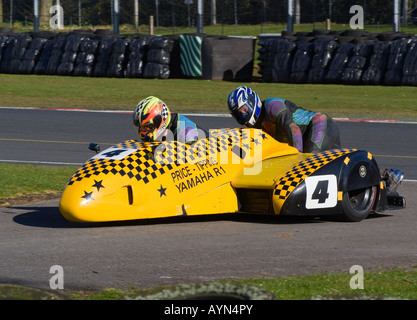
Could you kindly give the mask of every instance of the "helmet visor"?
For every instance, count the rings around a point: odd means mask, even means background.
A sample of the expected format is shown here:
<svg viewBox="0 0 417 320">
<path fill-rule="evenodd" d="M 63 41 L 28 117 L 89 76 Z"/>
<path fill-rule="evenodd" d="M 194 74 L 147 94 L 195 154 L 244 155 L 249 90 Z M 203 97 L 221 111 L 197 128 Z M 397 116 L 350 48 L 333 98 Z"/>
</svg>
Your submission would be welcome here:
<svg viewBox="0 0 417 320">
<path fill-rule="evenodd" d="M 246 104 L 245 104 L 240 107 L 240 108 L 233 111 L 232 110 L 232 114 L 238 122 L 239 124 L 243 125 L 249 121 L 247 120 L 249 120 L 253 110 L 252 110 L 250 106 Z"/>
<path fill-rule="evenodd" d="M 155 125 L 152 123 L 146 123 L 138 127 L 138 133 L 141 139 L 148 141 L 152 140 L 153 134 L 156 129 Z"/>
<path fill-rule="evenodd" d="M 255 96 L 252 94 L 250 94 L 244 104 L 237 109 L 232 111 L 232 114 L 238 122 L 239 124 L 244 125 L 250 120 L 254 113 L 255 103 Z"/>
</svg>

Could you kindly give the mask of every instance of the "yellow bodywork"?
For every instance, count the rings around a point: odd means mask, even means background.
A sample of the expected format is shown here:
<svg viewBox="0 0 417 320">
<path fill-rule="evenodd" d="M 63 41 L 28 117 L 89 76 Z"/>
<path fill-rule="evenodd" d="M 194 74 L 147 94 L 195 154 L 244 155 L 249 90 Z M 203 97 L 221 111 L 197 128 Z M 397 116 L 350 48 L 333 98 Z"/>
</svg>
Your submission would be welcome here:
<svg viewBox="0 0 417 320">
<path fill-rule="evenodd" d="M 228 129 L 211 132 L 208 138 L 200 140 L 189 146 L 176 141 L 151 143 L 143 143 L 133 140 L 126 141 L 104 151 L 87 161 L 70 179 L 63 193 L 59 207 L 61 213 L 67 220 L 96 222 L 168 217 L 179 215 L 193 215 L 226 213 L 239 211 L 239 205 L 235 188 L 245 188 L 274 189 L 277 179 L 298 163 L 307 158 L 309 154 L 301 154 L 294 148 L 279 142 L 261 130 L 251 129 Z"/>
</svg>

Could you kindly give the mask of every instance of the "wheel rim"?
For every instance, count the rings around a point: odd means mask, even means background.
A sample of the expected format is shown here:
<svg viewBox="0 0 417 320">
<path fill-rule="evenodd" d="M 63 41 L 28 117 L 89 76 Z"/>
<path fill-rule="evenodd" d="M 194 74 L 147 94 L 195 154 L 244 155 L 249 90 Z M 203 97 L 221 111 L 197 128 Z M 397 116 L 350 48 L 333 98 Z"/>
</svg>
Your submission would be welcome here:
<svg viewBox="0 0 417 320">
<path fill-rule="evenodd" d="M 358 213 L 364 213 L 369 212 L 372 208 L 374 204 L 375 200 L 375 196 L 376 188 L 374 187 L 370 187 L 368 188 L 355 190 L 348 192 L 349 199 L 349 203 L 353 210 Z"/>
</svg>

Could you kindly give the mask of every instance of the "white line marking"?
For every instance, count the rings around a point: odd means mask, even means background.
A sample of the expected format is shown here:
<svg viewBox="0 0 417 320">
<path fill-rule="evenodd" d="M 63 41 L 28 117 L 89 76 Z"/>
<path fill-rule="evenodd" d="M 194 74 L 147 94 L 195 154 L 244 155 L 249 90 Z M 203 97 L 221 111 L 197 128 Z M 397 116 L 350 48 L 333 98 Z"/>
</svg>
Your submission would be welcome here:
<svg viewBox="0 0 417 320">
<path fill-rule="evenodd" d="M 36 164 L 55 165 L 67 165 L 80 166 L 84 164 L 82 163 L 76 163 L 62 162 L 58 162 L 40 161 L 33 161 L 15 160 L 6 160 L 0 159 L 0 162 L 7 163 L 11 163 L 30 164 Z"/>
<path fill-rule="evenodd" d="M 26 109 L 35 110 L 59 111 L 72 112 L 82 112 L 105 113 L 124 113 L 128 114 L 134 112 L 127 110 L 94 110 L 71 108 L 73 109 L 55 108 L 47 108 L 25 107 L 1 107 L 0 105 L 0 109 L 17 109 L 22 110 Z M 417 122 L 411 122 L 389 119 L 361 119 L 339 118 L 333 118 L 334 120 L 342 122 L 359 122 L 382 123 L 405 124 L 417 124 Z M 182 113 L 186 116 L 201 117 L 231 117 L 230 113 Z"/>
</svg>

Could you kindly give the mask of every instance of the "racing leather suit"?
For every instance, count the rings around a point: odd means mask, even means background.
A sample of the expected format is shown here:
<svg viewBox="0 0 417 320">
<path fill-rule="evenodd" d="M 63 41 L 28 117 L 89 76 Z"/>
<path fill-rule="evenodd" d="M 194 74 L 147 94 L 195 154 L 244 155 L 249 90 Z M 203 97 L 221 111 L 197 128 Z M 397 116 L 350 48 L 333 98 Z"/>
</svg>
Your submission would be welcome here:
<svg viewBox="0 0 417 320">
<path fill-rule="evenodd" d="M 186 144 L 191 144 L 195 142 L 199 139 L 199 134 L 202 130 L 192 121 L 183 115 L 178 113 L 171 113 L 171 119 L 170 123 L 167 128 L 169 130 L 173 133 L 173 140 L 179 141 Z M 164 140 L 166 139 L 161 139 Z"/>
<path fill-rule="evenodd" d="M 279 141 L 286 143 L 298 149 L 298 151 L 308 153 L 313 153 L 331 149 L 340 148 L 340 139 L 339 130 L 335 122 L 330 116 L 320 113 L 307 110 L 297 106 L 289 100 L 278 98 L 269 98 L 264 101 L 260 120 L 260 125 L 263 130 Z"/>
</svg>

